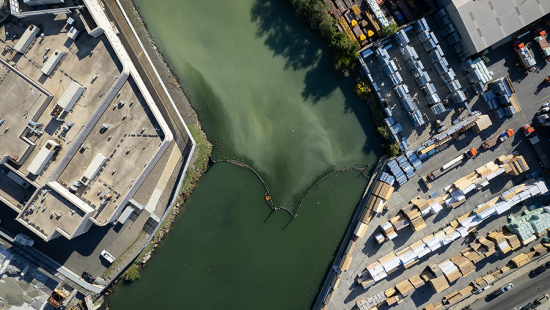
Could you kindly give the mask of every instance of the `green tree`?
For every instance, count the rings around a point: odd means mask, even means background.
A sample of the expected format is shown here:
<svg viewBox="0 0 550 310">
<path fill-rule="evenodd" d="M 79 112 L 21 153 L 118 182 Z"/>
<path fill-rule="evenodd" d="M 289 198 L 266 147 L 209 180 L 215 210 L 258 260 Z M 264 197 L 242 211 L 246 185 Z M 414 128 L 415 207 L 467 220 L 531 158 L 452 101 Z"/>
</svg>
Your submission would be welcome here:
<svg viewBox="0 0 550 310">
<path fill-rule="evenodd" d="M 381 30 L 381 33 L 383 37 L 386 37 L 395 34 L 399 29 L 398 25 L 394 23 L 390 23 L 388 26 L 384 26 Z"/>
<path fill-rule="evenodd" d="M 137 280 L 140 279 L 140 273 L 138 269 L 135 265 L 132 265 L 124 272 L 123 277 L 125 280 L 130 281 L 132 282 Z"/>
<path fill-rule="evenodd" d="M 334 57 L 334 61 L 335 69 L 341 72 L 346 76 L 349 76 L 349 72 L 355 68 L 359 55 L 358 50 L 360 45 L 356 42 L 352 42 L 345 33 L 341 32 L 337 32 L 333 37 L 330 44 L 335 54 Z"/>
<path fill-rule="evenodd" d="M 386 126 L 379 126 L 381 127 L 377 127 L 377 132 L 382 138 L 387 139 L 389 138 L 389 132 Z"/>
<path fill-rule="evenodd" d="M 390 157 L 394 157 L 399 155 L 400 153 L 400 148 L 398 143 L 395 143 L 391 144 L 385 144 L 384 147 L 386 152 Z"/>
</svg>

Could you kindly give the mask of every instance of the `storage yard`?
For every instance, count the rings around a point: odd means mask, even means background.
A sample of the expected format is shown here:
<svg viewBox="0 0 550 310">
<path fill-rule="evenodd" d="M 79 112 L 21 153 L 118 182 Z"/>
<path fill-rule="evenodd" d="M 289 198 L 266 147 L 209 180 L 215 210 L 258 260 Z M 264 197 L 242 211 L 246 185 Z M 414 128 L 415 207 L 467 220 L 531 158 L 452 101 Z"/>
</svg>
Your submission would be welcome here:
<svg viewBox="0 0 550 310">
<path fill-rule="evenodd" d="M 460 37 L 451 38 L 453 25 L 440 10 L 404 28 L 392 37 L 364 51 L 360 57 L 361 69 L 365 79 L 370 79 L 379 101 L 386 113 L 386 124 L 403 151 L 400 156 L 384 160 L 367 188 L 341 247 L 315 305 L 315 309 L 442 309 L 460 304 L 459 309 L 482 297 L 468 298 L 486 294 L 487 287 L 524 272 L 515 272 L 531 261 L 545 258 L 548 248 L 541 244 L 550 226 L 548 161 L 545 154 L 550 151 L 549 137 L 546 121 L 550 91 L 543 83 L 548 73 L 544 53 L 533 53 L 534 70 L 526 70 L 512 42 L 471 58 L 460 46 Z M 538 42 L 541 31 L 522 37 L 526 41 Z"/>
</svg>

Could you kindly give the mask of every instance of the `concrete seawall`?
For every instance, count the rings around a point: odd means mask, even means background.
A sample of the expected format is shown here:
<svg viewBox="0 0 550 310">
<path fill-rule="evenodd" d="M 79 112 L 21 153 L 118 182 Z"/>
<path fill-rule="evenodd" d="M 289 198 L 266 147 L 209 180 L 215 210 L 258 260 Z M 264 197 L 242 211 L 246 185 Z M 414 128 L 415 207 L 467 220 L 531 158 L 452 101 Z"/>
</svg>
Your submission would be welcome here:
<svg viewBox="0 0 550 310">
<path fill-rule="evenodd" d="M 330 267 L 313 306 L 313 310 L 317 310 L 321 308 L 323 300 L 329 289 L 331 280 L 336 273 L 336 272 L 333 266 L 338 266 L 338 264 L 342 258 L 344 252 L 353 232 L 355 226 L 360 216 L 374 187 L 375 182 L 378 178 L 379 173 L 383 170 L 388 160 L 388 155 L 384 155 L 379 161 L 374 170 L 370 180 L 364 192 L 353 216 L 346 232 L 341 242 L 334 260 Z"/>
</svg>

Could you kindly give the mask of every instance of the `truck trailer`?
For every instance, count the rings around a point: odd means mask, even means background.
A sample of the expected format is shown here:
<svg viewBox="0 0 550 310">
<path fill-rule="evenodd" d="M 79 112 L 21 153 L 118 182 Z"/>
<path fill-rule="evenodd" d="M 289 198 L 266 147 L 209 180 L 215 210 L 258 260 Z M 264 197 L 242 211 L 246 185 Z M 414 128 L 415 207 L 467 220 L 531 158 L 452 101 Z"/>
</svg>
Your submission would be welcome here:
<svg viewBox="0 0 550 310">
<path fill-rule="evenodd" d="M 538 43 L 541 49 L 541 52 L 546 61 L 550 61 L 550 46 L 549 46 L 546 38 L 547 34 L 546 31 L 543 30 L 539 28 L 540 29 L 535 30 L 535 34 L 536 36 L 534 40 Z"/>
<path fill-rule="evenodd" d="M 528 46 L 518 40 L 513 43 L 514 48 L 518 55 L 522 63 L 526 69 L 530 72 L 534 71 L 535 69 L 536 62 L 531 51 L 528 47 Z"/>
</svg>

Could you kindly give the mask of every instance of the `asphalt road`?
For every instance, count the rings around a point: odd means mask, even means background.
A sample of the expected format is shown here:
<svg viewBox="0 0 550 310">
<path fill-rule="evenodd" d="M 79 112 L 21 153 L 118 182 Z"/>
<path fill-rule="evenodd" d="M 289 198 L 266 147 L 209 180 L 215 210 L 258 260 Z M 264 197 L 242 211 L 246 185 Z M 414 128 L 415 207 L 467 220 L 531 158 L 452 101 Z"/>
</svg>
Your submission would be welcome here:
<svg viewBox="0 0 550 310">
<path fill-rule="evenodd" d="M 548 270 L 536 277 L 532 277 L 528 273 L 513 281 L 514 287 L 512 290 L 496 298 L 490 302 L 485 302 L 485 299 L 480 300 L 472 305 L 472 310 L 492 310 L 496 309 L 503 310 L 510 310 L 519 309 L 528 303 L 533 301 L 538 297 L 545 293 L 550 293 L 550 270 Z M 548 310 L 550 307 L 550 301 L 536 308 L 539 310 Z M 491 288 L 493 291 L 500 288 Z"/>
</svg>

